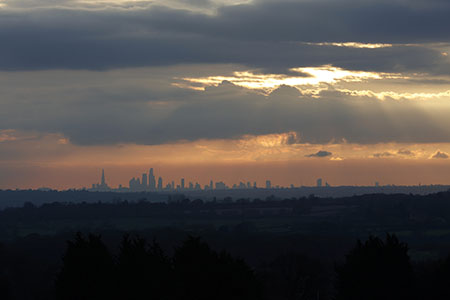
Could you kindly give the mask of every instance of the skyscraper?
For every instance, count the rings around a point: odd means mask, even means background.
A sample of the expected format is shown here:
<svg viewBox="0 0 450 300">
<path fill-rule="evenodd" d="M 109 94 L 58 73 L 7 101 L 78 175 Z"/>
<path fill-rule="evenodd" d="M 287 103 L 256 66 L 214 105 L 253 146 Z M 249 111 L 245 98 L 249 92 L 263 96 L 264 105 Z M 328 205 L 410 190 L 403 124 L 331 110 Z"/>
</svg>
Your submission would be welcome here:
<svg viewBox="0 0 450 300">
<path fill-rule="evenodd" d="M 162 177 L 159 177 L 158 180 L 158 185 L 157 186 L 158 190 L 162 190 L 163 188 L 163 184 Z"/>
<path fill-rule="evenodd" d="M 144 189 L 147 189 L 148 185 L 147 174 L 145 173 L 143 173 L 142 176 L 141 184 Z"/>
<path fill-rule="evenodd" d="M 156 182 L 155 177 L 153 173 L 153 168 L 150 168 L 149 172 L 148 185 L 150 190 L 155 190 L 156 188 Z"/>
<path fill-rule="evenodd" d="M 99 185 L 104 186 L 106 185 L 105 178 L 104 169 L 102 169 L 101 184 Z"/>
<path fill-rule="evenodd" d="M 269 189 L 271 188 L 271 181 L 270 180 L 266 180 L 266 188 Z"/>
<path fill-rule="evenodd" d="M 322 178 L 318 178 L 317 181 L 317 187 L 322 187 Z"/>
<path fill-rule="evenodd" d="M 181 185 L 181 189 L 185 189 L 185 179 L 183 178 L 181 178 L 181 183 L 180 187 Z"/>
<path fill-rule="evenodd" d="M 102 171 L 100 183 L 93 184 L 91 189 L 89 190 L 94 191 L 110 191 L 111 189 L 107 184 L 106 182 L 104 169 L 102 169 Z"/>
<path fill-rule="evenodd" d="M 131 190 L 133 188 L 135 180 L 134 176 L 133 178 L 129 180 L 129 189 Z"/>
<path fill-rule="evenodd" d="M 220 181 L 221 182 L 216 182 L 215 185 L 215 189 L 218 190 L 223 190 L 228 188 L 224 182 Z"/>
</svg>

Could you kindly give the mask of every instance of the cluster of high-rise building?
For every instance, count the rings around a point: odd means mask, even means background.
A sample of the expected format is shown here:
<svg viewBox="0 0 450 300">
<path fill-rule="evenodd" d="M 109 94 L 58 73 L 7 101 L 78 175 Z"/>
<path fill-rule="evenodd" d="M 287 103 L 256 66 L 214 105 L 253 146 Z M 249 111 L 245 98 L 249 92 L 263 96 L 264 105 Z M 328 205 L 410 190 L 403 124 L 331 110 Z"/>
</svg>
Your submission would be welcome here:
<svg viewBox="0 0 450 300">
<path fill-rule="evenodd" d="M 234 184 L 230 187 L 221 181 L 215 182 L 212 180 L 207 184 L 202 187 L 198 182 L 186 182 L 184 177 L 180 179 L 179 183 L 175 183 L 173 180 L 168 182 L 164 185 L 163 179 L 160 175 L 156 181 L 156 177 L 153 168 L 150 168 L 148 173 L 144 173 L 139 177 L 134 177 L 130 179 L 128 187 L 124 187 L 121 185 L 116 189 L 110 188 L 106 182 L 104 170 L 102 168 L 101 182 L 93 185 L 89 190 L 94 191 L 120 191 L 127 192 L 125 191 L 134 192 L 157 191 L 184 191 L 207 190 L 243 189 L 256 189 L 258 187 L 256 182 L 239 182 L 239 184 Z M 266 180 L 265 187 L 266 189 L 281 188 L 280 186 L 272 186 L 271 180 Z M 322 180 L 320 177 L 317 181 L 317 187 L 322 187 Z M 327 182 L 324 186 L 329 186 Z M 295 188 L 292 184 L 290 188 Z"/>
<path fill-rule="evenodd" d="M 162 190 L 163 188 L 163 182 L 161 177 L 159 177 L 157 181 L 156 178 L 154 174 L 153 168 L 150 168 L 150 169 L 147 175 L 147 173 L 143 173 L 140 179 L 138 176 L 137 178 L 133 177 L 129 182 L 129 189 L 135 191 L 151 191 Z"/>
<path fill-rule="evenodd" d="M 223 182 L 216 182 L 214 183 L 212 179 L 209 184 L 204 185 L 203 187 L 197 182 L 186 182 L 185 178 L 181 178 L 178 184 L 173 180 L 164 184 L 163 179 L 160 175 L 157 181 L 154 173 L 153 168 L 150 168 L 149 173 L 144 173 L 139 177 L 133 177 L 129 182 L 128 191 L 173 191 L 196 190 L 203 190 L 226 189 L 230 188 Z M 239 187 L 243 185 L 243 183 L 240 183 Z M 232 186 L 236 188 L 236 185 Z"/>
<path fill-rule="evenodd" d="M 153 168 L 150 168 L 149 173 L 144 173 L 139 177 L 134 177 L 130 179 L 128 187 L 124 187 L 121 185 L 116 189 L 110 188 L 106 182 L 104 170 L 102 168 L 101 182 L 96 184 L 92 184 L 92 187 L 88 190 L 95 191 L 128 191 L 132 192 L 153 191 L 172 191 L 195 190 L 203 190 L 226 189 L 230 188 L 222 181 L 214 183 L 212 179 L 209 184 L 202 186 L 197 182 L 186 182 L 184 178 L 181 178 L 180 182 L 176 184 L 173 180 L 164 185 L 162 177 L 160 175 L 156 181 L 156 178 Z M 238 187 L 240 188 L 244 187 L 246 188 L 251 184 L 249 183 L 245 184 L 241 182 Z M 256 183 L 254 183 L 254 187 L 256 187 Z M 235 184 L 232 188 L 236 188 Z"/>
</svg>

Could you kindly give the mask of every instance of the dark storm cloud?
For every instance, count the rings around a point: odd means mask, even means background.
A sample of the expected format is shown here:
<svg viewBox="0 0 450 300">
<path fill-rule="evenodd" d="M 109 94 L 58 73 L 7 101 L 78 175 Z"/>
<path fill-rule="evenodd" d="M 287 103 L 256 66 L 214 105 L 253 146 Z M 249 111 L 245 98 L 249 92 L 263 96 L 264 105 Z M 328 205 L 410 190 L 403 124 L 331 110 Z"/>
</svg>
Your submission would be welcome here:
<svg viewBox="0 0 450 300">
<path fill-rule="evenodd" d="M 447 30 L 450 26 L 450 5 L 443 1 L 359 1 L 353 0 L 331 1 L 257 1 L 250 5 L 227 6 L 220 8 L 215 16 L 155 6 L 147 9 L 114 9 L 92 10 L 78 9 L 0 10 L 0 68 L 6 70 L 67 68 L 84 69 L 104 69 L 137 66 L 169 65 L 181 63 L 237 63 L 259 68 L 269 72 L 286 72 L 287 68 L 299 66 L 333 64 L 344 68 L 387 71 L 425 71 L 447 73 L 450 69 L 439 51 L 418 45 L 412 46 L 398 46 L 380 49 L 352 49 L 340 47 L 307 45 L 303 42 L 340 42 L 345 41 L 403 43 L 450 42 Z"/>
<path fill-rule="evenodd" d="M 354 0 L 286 1 L 257 1 L 249 5 L 225 6 L 210 15 L 143 4 L 127 4 L 89 9 L 77 7 L 73 1 L 58 2 L 63 8 L 49 8 L 57 2 L 49 0 L 45 8 L 34 9 L 25 7 L 27 1 L 17 1 L 15 9 L 4 7 L 0 10 L 0 70 L 15 70 L 0 75 L 0 128 L 63 134 L 76 144 L 90 145 L 131 143 L 142 144 L 160 144 L 185 140 L 238 138 L 247 134 L 255 135 L 288 132 L 296 132 L 303 143 L 324 143 L 346 141 L 354 143 L 404 142 L 409 143 L 450 142 L 449 105 L 438 100 L 429 100 L 426 105 L 412 101 L 380 100 L 368 97 L 352 97 L 336 91 L 324 91 L 316 98 L 302 95 L 297 89 L 282 86 L 267 97 L 224 82 L 219 87 L 210 87 L 204 92 L 175 88 L 169 83 L 183 81 L 174 77 L 196 77 L 222 73 L 215 64 L 231 65 L 226 74 L 237 69 L 257 68 L 260 72 L 289 73 L 288 68 L 329 64 L 348 69 L 394 72 L 420 72 L 450 75 L 450 66 L 440 47 L 428 43 L 450 43 L 447 30 L 450 26 L 450 3 L 446 1 L 358 1 Z M 393 48 L 363 49 L 314 45 L 313 42 L 343 42 L 348 41 L 394 43 Z M 64 70 L 43 81 L 39 80 L 49 72 L 20 72 L 20 70 L 40 70 L 44 69 L 104 70 L 100 72 Z M 169 68 L 181 68 L 180 64 L 201 64 L 204 68 L 190 66 L 178 72 Z M 111 75 L 114 68 L 120 68 L 121 77 Z M 147 67 L 140 73 L 129 67 Z M 209 1 L 195 0 L 190 4 L 199 5 Z M 432 79 L 444 83 L 446 79 Z"/>
<path fill-rule="evenodd" d="M 449 40 L 445 27 L 450 25 L 448 14 L 450 10 L 450 2 L 441 0 L 433 1 L 415 0 L 409 1 L 393 0 L 374 0 L 362 1 L 358 0 L 326 1 L 318 1 L 267 1 L 263 1 L 258 5 L 238 6 L 226 7 L 221 11 L 219 24 L 236 24 L 242 30 L 224 30 L 225 26 L 220 26 L 222 34 L 246 38 L 273 40 L 282 40 L 320 42 L 326 41 L 331 42 L 349 41 L 403 43 L 443 40 Z M 258 28 L 257 32 L 252 28 Z"/>
<path fill-rule="evenodd" d="M 322 150 L 312 154 L 306 155 L 306 157 L 319 157 L 317 158 L 327 157 L 332 155 L 332 153 L 327 151 L 322 151 Z"/>
<path fill-rule="evenodd" d="M 74 82 L 72 86 L 54 90 L 40 87 L 28 87 L 27 92 L 19 95 L 8 92 L 8 85 L 1 86 L 5 96 L 0 103 L 0 127 L 62 134 L 76 144 L 90 145 L 131 143 L 142 144 L 160 144 L 185 140 L 238 138 L 246 134 L 257 135 L 288 132 L 296 132 L 303 143 L 326 143 L 343 141 L 367 144 L 385 142 L 423 143 L 430 142 L 450 142 L 449 104 L 430 99 L 425 106 L 415 101 L 380 100 L 367 97 L 351 97 L 335 91 L 322 92 L 319 99 L 302 95 L 287 87 L 282 87 L 268 97 L 253 93 L 228 83 L 209 88 L 204 92 L 192 91 L 184 95 L 177 93 L 178 88 L 160 87 L 160 81 L 144 81 L 147 90 L 143 89 L 134 94 L 133 89 L 120 86 L 114 80 L 111 84 L 97 83 L 104 87 L 98 91 L 91 86 L 88 93 L 77 92 L 84 89 L 85 83 Z M 104 82 L 112 80 L 108 76 Z M 90 80 L 87 74 L 85 81 Z M 132 74 L 122 74 L 126 77 Z"/>
<path fill-rule="evenodd" d="M 64 132 L 70 132 L 69 136 L 77 143 L 96 143 L 100 140 L 105 143 L 118 143 L 118 138 L 145 143 L 155 144 L 181 140 L 195 140 L 201 138 L 213 139 L 220 138 L 237 138 L 244 134 L 267 134 L 294 131 L 299 133 L 303 142 L 322 143 L 345 140 L 358 143 L 395 142 L 449 142 L 449 122 L 432 113 L 427 116 L 428 111 L 408 103 L 399 103 L 395 101 L 386 101 L 382 103 L 376 99 L 350 99 L 342 95 L 324 96 L 319 100 L 307 97 L 303 98 L 295 98 L 290 96 L 265 99 L 263 96 L 234 93 L 227 86 L 224 91 L 219 87 L 217 91 L 211 91 L 188 100 L 167 113 L 166 117 L 159 120 L 152 120 L 152 112 L 134 106 L 129 118 L 109 111 L 109 115 L 99 115 L 106 123 L 93 131 L 79 130 L 76 124 L 67 124 Z M 123 122 L 129 119 L 125 133 L 121 131 Z M 93 116 L 98 124 L 98 113 Z M 121 116 L 125 119 L 114 122 Z M 93 132 L 99 132 L 93 137 Z M 145 113 L 150 112 L 149 116 Z"/>
</svg>

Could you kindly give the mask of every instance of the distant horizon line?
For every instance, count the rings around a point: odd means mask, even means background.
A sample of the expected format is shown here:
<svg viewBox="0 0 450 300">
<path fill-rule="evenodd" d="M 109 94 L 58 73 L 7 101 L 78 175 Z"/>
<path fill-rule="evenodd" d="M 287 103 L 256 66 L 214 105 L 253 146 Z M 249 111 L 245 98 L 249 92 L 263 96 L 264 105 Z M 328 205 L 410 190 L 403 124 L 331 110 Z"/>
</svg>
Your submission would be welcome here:
<svg viewBox="0 0 450 300">
<path fill-rule="evenodd" d="M 212 189 L 208 190 L 200 189 L 196 190 L 187 188 L 181 189 L 176 188 L 172 190 L 168 190 L 164 189 L 160 190 L 157 189 L 153 190 L 143 190 L 139 191 L 129 190 L 129 188 L 111 188 L 108 190 L 92 190 L 86 187 L 80 188 L 72 188 L 62 189 L 46 187 L 45 186 L 37 188 L 0 188 L 0 191 L 36 191 L 45 192 L 49 191 L 66 192 L 74 191 L 81 192 L 83 191 L 88 192 L 94 192 L 105 193 L 109 192 L 114 193 L 159 193 L 168 194 L 176 192 L 202 192 L 225 191 L 240 191 L 263 190 L 283 190 L 306 189 L 325 189 L 348 188 L 366 188 L 377 189 L 397 187 L 398 188 L 408 188 L 431 187 L 446 187 L 450 188 L 450 184 L 437 184 L 402 185 L 395 184 L 377 185 L 336 185 L 322 186 L 306 185 L 290 187 L 291 186 L 276 186 L 268 188 L 266 187 L 254 187 L 248 188 L 230 187 L 222 189 Z"/>
</svg>

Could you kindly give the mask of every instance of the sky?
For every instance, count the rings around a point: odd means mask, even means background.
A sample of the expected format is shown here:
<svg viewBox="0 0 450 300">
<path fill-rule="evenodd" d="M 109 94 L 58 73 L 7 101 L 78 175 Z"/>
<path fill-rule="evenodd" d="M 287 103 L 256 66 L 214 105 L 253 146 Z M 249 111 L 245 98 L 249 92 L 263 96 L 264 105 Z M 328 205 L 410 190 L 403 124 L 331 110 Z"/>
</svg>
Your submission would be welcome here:
<svg viewBox="0 0 450 300">
<path fill-rule="evenodd" d="M 181 179 L 206 184 L 212 179 L 230 184 L 255 180 L 261 187 L 267 178 L 280 185 L 313 185 L 319 176 L 332 185 L 415 184 L 450 184 L 450 8 L 448 0 L 227 0 L 156 0 L 152 1 L 94 0 L 0 0 L 0 189 L 50 187 L 60 189 L 87 187 L 98 182 L 103 167 L 110 186 L 126 185 L 131 177 L 140 175 L 153 166 L 156 175 L 164 177 L 164 182 Z"/>
</svg>

